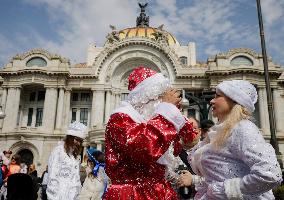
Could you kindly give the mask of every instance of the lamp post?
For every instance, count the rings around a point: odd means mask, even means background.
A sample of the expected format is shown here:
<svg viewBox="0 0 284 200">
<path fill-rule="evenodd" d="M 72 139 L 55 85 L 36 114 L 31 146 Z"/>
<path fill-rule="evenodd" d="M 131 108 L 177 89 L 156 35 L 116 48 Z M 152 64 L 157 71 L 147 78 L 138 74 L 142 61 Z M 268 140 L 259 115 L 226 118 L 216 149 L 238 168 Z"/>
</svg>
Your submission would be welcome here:
<svg viewBox="0 0 284 200">
<path fill-rule="evenodd" d="M 263 24 L 262 17 L 261 4 L 260 0 L 256 0 L 257 6 L 258 18 L 260 34 L 263 62 L 264 68 L 265 82 L 267 94 L 267 100 L 269 117 L 270 131 L 271 133 L 270 144 L 274 147 L 280 167 L 283 168 L 283 163 L 281 158 L 281 154 L 279 150 L 278 142 L 276 136 L 276 125 L 274 108 L 272 100 L 272 95 L 271 91 L 269 74 L 268 67 L 268 62 L 267 58 L 265 41 Z"/>
<path fill-rule="evenodd" d="M 203 119 L 208 119 L 208 115 L 211 107 L 210 102 L 210 100 L 214 98 L 215 92 L 216 91 L 202 91 L 201 96 L 199 97 L 190 92 L 186 92 L 185 94 L 185 98 L 189 100 L 189 101 L 193 103 L 190 103 L 189 106 L 197 105 L 199 109 L 200 113 L 200 121 L 205 120 Z"/>
</svg>

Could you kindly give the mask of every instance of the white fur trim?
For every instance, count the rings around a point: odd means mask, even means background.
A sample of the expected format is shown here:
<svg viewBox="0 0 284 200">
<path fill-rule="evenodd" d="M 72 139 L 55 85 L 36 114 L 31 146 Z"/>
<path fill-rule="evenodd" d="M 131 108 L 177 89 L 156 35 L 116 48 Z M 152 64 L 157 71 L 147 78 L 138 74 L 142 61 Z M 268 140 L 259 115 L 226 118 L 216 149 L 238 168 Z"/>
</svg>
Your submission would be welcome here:
<svg viewBox="0 0 284 200">
<path fill-rule="evenodd" d="M 84 132 L 73 130 L 67 130 L 66 135 L 69 135 L 78 137 L 82 139 L 85 139 L 86 137 L 86 133 Z"/>
<path fill-rule="evenodd" d="M 240 187 L 241 178 L 231 178 L 233 179 L 229 179 L 225 180 L 224 185 L 225 189 L 225 193 L 228 199 L 231 200 L 243 200 L 243 196 L 241 192 Z"/>
<path fill-rule="evenodd" d="M 128 115 L 133 120 L 137 123 L 144 123 L 146 122 L 142 116 L 136 111 L 130 103 L 123 101 L 122 101 L 118 108 L 115 109 L 112 113 L 112 114 L 117 113 L 123 113 Z"/>
<path fill-rule="evenodd" d="M 168 78 L 164 77 L 161 73 L 157 73 L 146 79 L 137 85 L 128 95 L 126 99 L 127 102 L 134 106 L 137 106 L 145 104 L 151 100 L 157 100 L 170 86 L 170 82 Z"/>
<path fill-rule="evenodd" d="M 216 90 L 222 92 L 228 97 L 234 101 L 248 109 L 248 111 L 252 113 L 255 109 L 254 105 L 256 102 L 258 97 L 257 92 L 254 86 L 247 81 L 241 80 L 232 80 L 230 81 L 224 81 L 219 84 L 216 86 Z"/>
<path fill-rule="evenodd" d="M 164 117 L 174 125 L 177 131 L 179 131 L 184 125 L 186 121 L 184 117 L 176 106 L 170 103 L 163 102 L 159 104 L 156 109 L 155 112 L 156 116 L 158 114 L 163 116 Z"/>
</svg>

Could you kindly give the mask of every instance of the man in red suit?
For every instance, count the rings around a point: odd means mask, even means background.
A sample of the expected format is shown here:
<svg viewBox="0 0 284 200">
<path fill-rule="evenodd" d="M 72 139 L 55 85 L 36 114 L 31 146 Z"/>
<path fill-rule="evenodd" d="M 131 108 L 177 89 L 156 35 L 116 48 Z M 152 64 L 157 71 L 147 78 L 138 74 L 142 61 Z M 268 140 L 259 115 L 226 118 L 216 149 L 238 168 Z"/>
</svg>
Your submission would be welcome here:
<svg viewBox="0 0 284 200">
<path fill-rule="evenodd" d="M 175 158 L 172 154 L 178 155 L 180 148 L 180 139 L 186 142 L 193 140 L 196 134 L 192 126 L 177 108 L 181 100 L 179 92 L 171 87 L 169 80 L 159 73 L 150 69 L 143 67 L 138 67 L 128 76 L 129 84 L 128 88 L 130 92 L 126 100 L 121 102 L 121 105 L 115 109 L 108 122 L 105 135 L 106 141 L 106 170 L 107 174 L 111 180 L 111 185 L 102 199 L 109 200 L 177 200 L 176 192 L 172 189 L 169 181 L 176 181 L 177 176 L 174 171 L 175 167 Z"/>
</svg>

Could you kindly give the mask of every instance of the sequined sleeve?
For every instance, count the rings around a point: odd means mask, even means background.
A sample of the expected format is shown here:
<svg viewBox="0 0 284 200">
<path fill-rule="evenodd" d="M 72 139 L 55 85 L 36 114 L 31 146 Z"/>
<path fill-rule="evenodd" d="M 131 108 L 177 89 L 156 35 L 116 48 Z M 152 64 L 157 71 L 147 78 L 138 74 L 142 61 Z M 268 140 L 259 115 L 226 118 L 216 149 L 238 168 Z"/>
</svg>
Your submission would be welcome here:
<svg viewBox="0 0 284 200">
<path fill-rule="evenodd" d="M 261 133 L 256 126 L 252 123 L 248 121 L 243 121 L 238 128 L 234 131 L 233 136 L 231 141 L 237 145 L 231 145 L 234 152 L 234 149 L 237 157 L 242 161 L 250 167 L 250 173 L 242 178 L 240 182 L 240 189 L 243 194 L 260 194 L 270 190 L 280 184 L 282 180 L 281 170 L 278 163 L 276 158 L 275 151 L 271 145 L 265 141 Z"/>
<path fill-rule="evenodd" d="M 157 161 L 167 150 L 169 148 L 170 144 L 177 136 L 177 132 L 173 124 L 171 123 L 161 115 L 158 115 L 150 120 L 146 123 L 137 123 L 132 120 L 127 114 L 121 113 L 116 113 L 111 116 L 107 126 L 106 133 L 106 138 L 111 138 L 110 142 L 115 151 L 119 152 L 119 155 L 123 155 L 134 161 L 139 162 Z"/>
<path fill-rule="evenodd" d="M 208 186 L 207 195 L 213 198 L 227 198 L 248 199 L 254 196 L 258 196 L 272 189 L 280 184 L 282 180 L 281 170 L 277 161 L 273 147 L 265 141 L 259 129 L 251 122 L 247 120 L 243 120 L 233 129 L 231 137 L 228 140 L 226 145 L 229 151 L 232 152 L 236 159 L 238 159 L 240 163 L 244 163 L 249 169 L 239 169 L 237 164 L 237 170 L 243 170 L 245 174 L 248 170 L 248 173 L 242 177 L 238 178 L 227 179 L 223 182 L 213 182 Z"/>
</svg>

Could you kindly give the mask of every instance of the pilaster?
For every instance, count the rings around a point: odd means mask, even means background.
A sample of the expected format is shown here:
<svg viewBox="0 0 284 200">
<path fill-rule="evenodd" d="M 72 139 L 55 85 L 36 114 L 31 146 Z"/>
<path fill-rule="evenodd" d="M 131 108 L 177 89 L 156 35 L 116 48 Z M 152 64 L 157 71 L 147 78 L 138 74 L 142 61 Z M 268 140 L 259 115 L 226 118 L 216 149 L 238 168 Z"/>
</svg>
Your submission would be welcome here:
<svg viewBox="0 0 284 200">
<path fill-rule="evenodd" d="M 57 101 L 57 88 L 53 87 L 46 87 L 46 91 L 44 104 L 43 117 L 43 130 L 48 133 L 53 133 L 55 124 L 56 111 Z"/>
</svg>

